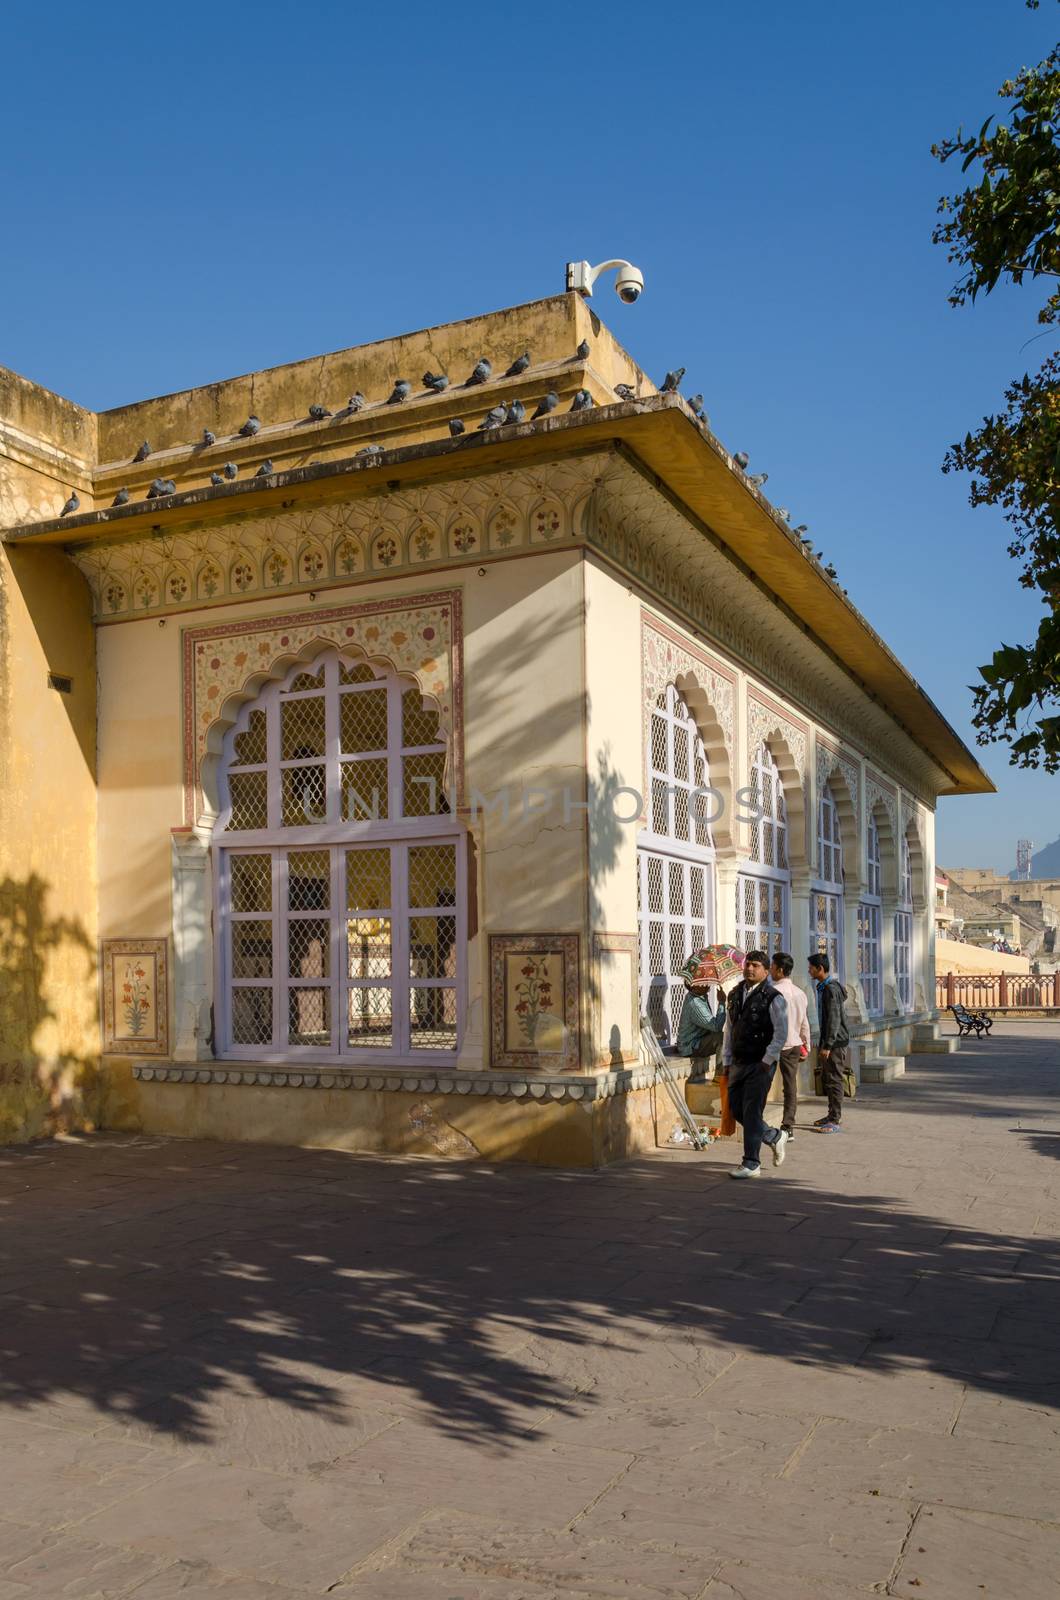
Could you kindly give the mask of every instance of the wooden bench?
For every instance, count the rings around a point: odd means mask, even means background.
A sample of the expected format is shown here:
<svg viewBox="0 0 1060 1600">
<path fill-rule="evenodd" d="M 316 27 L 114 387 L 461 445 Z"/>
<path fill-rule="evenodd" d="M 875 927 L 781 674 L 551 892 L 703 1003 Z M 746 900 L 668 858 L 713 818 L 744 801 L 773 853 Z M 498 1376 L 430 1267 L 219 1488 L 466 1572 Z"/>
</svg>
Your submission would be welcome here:
<svg viewBox="0 0 1060 1600">
<path fill-rule="evenodd" d="M 961 1004 L 954 1004 L 949 1007 L 958 1026 L 959 1037 L 970 1036 L 974 1033 L 977 1038 L 981 1038 L 985 1031 L 988 1036 L 994 1020 L 984 1012 L 971 1012 Z"/>
</svg>

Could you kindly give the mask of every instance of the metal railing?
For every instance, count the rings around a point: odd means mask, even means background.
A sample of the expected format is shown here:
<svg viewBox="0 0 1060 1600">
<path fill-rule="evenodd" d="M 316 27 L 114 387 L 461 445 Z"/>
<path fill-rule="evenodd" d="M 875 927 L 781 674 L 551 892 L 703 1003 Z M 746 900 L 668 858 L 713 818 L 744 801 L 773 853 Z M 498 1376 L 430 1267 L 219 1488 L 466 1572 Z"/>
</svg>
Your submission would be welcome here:
<svg viewBox="0 0 1060 1600">
<path fill-rule="evenodd" d="M 939 974 L 936 978 L 936 1005 L 940 1010 L 953 1005 L 962 1005 L 971 1010 L 1003 1010 L 1008 1009 L 1031 1010 L 1060 1008 L 1060 972 L 1053 974 L 1000 973 L 996 974 Z"/>
</svg>

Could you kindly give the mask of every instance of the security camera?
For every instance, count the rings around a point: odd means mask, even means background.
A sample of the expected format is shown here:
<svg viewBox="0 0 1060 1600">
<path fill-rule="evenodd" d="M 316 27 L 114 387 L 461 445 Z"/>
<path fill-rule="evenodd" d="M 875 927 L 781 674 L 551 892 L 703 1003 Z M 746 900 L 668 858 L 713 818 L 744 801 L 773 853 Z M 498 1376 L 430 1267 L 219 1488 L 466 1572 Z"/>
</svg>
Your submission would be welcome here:
<svg viewBox="0 0 1060 1600">
<path fill-rule="evenodd" d="M 615 284 L 616 291 L 620 299 L 627 304 L 633 304 L 639 299 L 644 287 L 644 280 L 640 270 L 625 262 L 619 270 Z"/>
<path fill-rule="evenodd" d="M 626 304 L 633 304 L 639 299 L 644 287 L 644 277 L 640 270 L 625 260 L 618 259 L 605 262 L 595 267 L 586 261 L 566 263 L 566 288 L 580 294 L 585 298 L 591 298 L 594 284 L 601 273 L 613 269 L 617 270 L 615 286 L 619 298 Z"/>
</svg>

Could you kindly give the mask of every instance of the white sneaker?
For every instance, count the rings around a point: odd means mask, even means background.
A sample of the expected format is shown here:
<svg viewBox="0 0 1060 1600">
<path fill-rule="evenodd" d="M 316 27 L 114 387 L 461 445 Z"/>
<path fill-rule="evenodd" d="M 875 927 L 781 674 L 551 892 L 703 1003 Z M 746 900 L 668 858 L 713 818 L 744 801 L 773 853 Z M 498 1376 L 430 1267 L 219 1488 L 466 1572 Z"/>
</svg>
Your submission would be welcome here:
<svg viewBox="0 0 1060 1600">
<path fill-rule="evenodd" d="M 775 1138 L 771 1143 L 772 1156 L 774 1167 L 782 1164 L 785 1158 L 787 1144 L 789 1136 L 785 1131 L 781 1130 L 777 1134 Z"/>
<path fill-rule="evenodd" d="M 761 1170 L 760 1166 L 751 1167 L 741 1164 L 737 1168 L 730 1170 L 729 1176 L 734 1179 L 740 1179 L 759 1178 Z"/>
</svg>

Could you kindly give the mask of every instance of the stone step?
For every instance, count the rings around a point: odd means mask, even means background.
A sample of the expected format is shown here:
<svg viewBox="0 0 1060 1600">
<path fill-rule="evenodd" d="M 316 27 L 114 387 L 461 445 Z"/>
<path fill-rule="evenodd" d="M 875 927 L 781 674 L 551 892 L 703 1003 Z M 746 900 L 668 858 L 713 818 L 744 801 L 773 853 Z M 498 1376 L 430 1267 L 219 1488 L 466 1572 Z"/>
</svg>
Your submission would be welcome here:
<svg viewBox="0 0 1060 1600">
<path fill-rule="evenodd" d="M 862 1066 L 861 1075 L 862 1081 L 867 1084 L 892 1082 L 905 1075 L 905 1058 L 900 1056 L 881 1056 L 865 1060 Z"/>
<path fill-rule="evenodd" d="M 959 1040 L 955 1037 L 938 1037 L 926 1039 L 921 1039 L 914 1036 L 911 1053 L 918 1054 L 930 1053 L 949 1054 L 957 1053 L 959 1049 Z"/>
<path fill-rule="evenodd" d="M 926 1042 L 942 1037 L 939 1023 L 915 1023 L 912 1030 L 912 1037 L 915 1044 L 919 1046 Z"/>
</svg>

